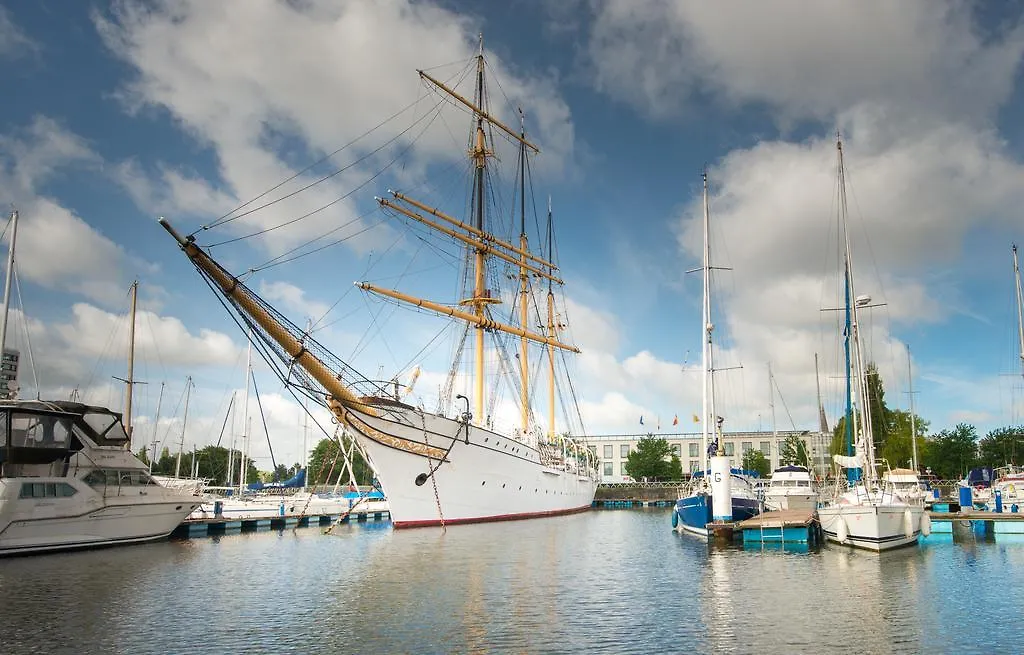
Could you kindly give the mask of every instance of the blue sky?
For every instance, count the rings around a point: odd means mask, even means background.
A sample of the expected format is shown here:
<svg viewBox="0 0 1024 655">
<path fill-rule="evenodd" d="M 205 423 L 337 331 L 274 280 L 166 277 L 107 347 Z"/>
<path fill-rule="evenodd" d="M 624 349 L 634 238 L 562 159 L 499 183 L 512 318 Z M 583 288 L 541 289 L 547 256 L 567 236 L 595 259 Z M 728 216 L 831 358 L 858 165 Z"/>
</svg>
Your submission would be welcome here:
<svg viewBox="0 0 1024 655">
<path fill-rule="evenodd" d="M 94 401 L 120 406 L 120 390 L 109 376 L 122 375 L 128 283 L 141 280 L 139 431 L 150 431 L 160 382 L 167 382 L 161 436 L 179 431 L 184 377 L 196 379 L 187 443 L 216 441 L 229 396 L 241 386 L 244 339 L 154 220 L 162 214 L 189 232 L 262 193 L 424 95 L 416 68 L 451 76 L 472 56 L 481 30 L 493 79 L 492 107 L 512 122 L 512 105 L 523 105 L 530 133 L 543 148 L 533 165 L 537 203 L 552 195 L 571 335 L 585 352 L 572 366 L 588 432 L 622 432 L 686 417 L 700 409 L 700 277 L 684 273 L 700 264 L 700 171 L 709 168 L 714 259 L 733 270 L 717 278 L 715 300 L 721 366 L 743 366 L 719 375 L 720 407 L 730 429 L 769 428 L 767 362 L 771 360 L 782 399 L 775 402 L 779 428 L 815 426 L 814 352 L 821 354 L 821 381 L 831 422 L 839 409 L 835 329 L 820 308 L 835 306 L 834 133 L 844 133 L 858 290 L 889 304 L 869 317 L 871 357 L 880 364 L 890 405 L 907 406 L 905 343 L 912 347 L 917 409 L 935 431 L 964 420 L 986 429 L 1024 420 L 1010 257 L 1010 242 L 1021 241 L 1024 188 L 1021 63 L 1024 52 L 1024 15 L 1010 5 L 951 2 L 806 3 L 532 2 L 126 2 L 84 4 L 44 0 L 0 6 L 0 76 L 7 92 L 0 108 L 0 200 L 21 210 L 18 251 L 25 315 L 16 312 L 13 338 L 24 351 L 27 322 L 43 393 L 65 395 L 76 385 Z M 420 353 L 445 323 L 374 303 L 350 284 L 365 277 L 443 302 L 453 300 L 453 272 L 403 234 L 402 224 L 373 211 L 373 197 L 395 187 L 463 216 L 466 116 L 448 111 L 418 136 L 422 121 L 395 143 L 310 191 L 200 236 L 208 245 L 281 223 L 342 196 L 342 202 L 290 227 L 213 249 L 228 267 L 243 271 L 350 220 L 370 229 L 317 254 L 257 273 L 249 280 L 296 321 L 324 316 L 316 336 L 370 377 L 405 375 L 415 363 L 425 370 L 416 390 L 428 406 L 447 367 L 448 343 Z M 294 461 L 299 450 L 299 411 L 264 369 L 258 374 L 277 455 Z M 350 164 L 426 115 L 426 101 L 305 176 Z M 515 154 L 499 143 L 501 172 L 511 173 Z M 255 444 L 261 467 L 269 465 L 265 445 Z"/>
</svg>

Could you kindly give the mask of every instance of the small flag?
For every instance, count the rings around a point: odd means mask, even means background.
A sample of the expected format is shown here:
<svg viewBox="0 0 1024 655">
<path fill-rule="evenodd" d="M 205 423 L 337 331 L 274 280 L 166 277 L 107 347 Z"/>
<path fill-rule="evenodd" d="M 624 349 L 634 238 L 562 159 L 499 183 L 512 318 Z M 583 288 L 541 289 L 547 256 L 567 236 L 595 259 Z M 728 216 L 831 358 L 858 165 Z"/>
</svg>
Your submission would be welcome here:
<svg viewBox="0 0 1024 655">
<path fill-rule="evenodd" d="M 673 426 L 678 425 L 679 422 L 678 415 L 675 415 L 672 423 Z"/>
<path fill-rule="evenodd" d="M 693 414 L 693 422 L 695 423 L 699 423 L 700 421 L 700 420 L 697 414 Z"/>
<path fill-rule="evenodd" d="M 660 415 L 656 420 L 656 430 L 659 431 L 660 431 Z"/>
<path fill-rule="evenodd" d="M 644 424 L 643 420 L 643 416 L 641 414 L 640 419 L 640 425 L 642 425 Z"/>
</svg>

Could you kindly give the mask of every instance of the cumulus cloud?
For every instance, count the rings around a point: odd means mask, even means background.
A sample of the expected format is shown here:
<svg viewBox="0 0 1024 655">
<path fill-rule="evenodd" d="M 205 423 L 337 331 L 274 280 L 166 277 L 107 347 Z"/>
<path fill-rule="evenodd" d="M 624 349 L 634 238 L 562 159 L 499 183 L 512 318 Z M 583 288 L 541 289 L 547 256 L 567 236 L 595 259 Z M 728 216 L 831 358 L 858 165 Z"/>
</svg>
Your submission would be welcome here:
<svg viewBox="0 0 1024 655">
<path fill-rule="evenodd" d="M 76 293 L 96 301 L 114 303 L 124 296 L 128 285 L 126 272 L 127 268 L 146 268 L 143 264 L 132 259 L 124 249 L 99 231 L 76 213 L 45 193 L 45 185 L 69 169 L 98 167 L 102 160 L 81 137 L 69 131 L 56 121 L 46 116 L 36 116 L 27 127 L 0 136 L 0 187 L 20 212 L 16 249 L 19 269 L 24 279 L 48 288 Z"/>
<path fill-rule="evenodd" d="M 598 88 L 655 116 L 665 117 L 693 102 L 709 98 L 730 106 L 765 104 L 785 119 L 815 118 L 825 120 L 855 104 L 882 105 L 916 120 L 932 117 L 980 118 L 989 116 L 1009 95 L 1024 46 L 1024 26 L 1019 19 L 990 34 L 983 32 L 975 19 L 971 2 L 915 0 L 895 4 L 882 1 L 847 3 L 839 0 L 810 3 L 795 0 L 753 4 L 741 2 L 692 3 L 681 0 L 615 0 L 596 4 L 596 15 L 587 49 Z"/>
<path fill-rule="evenodd" d="M 329 1 L 246 3 L 169 2 L 143 3 L 123 0 L 107 15 L 95 15 L 95 22 L 107 46 L 136 71 L 135 79 L 120 92 L 129 109 L 157 107 L 168 112 L 189 135 L 215 155 L 217 182 L 204 182 L 163 162 L 150 169 L 138 163 L 122 168 L 121 179 L 138 200 L 156 198 L 169 214 L 184 213 L 204 222 L 296 175 L 294 179 L 249 206 L 248 210 L 291 193 L 312 182 L 323 170 L 300 172 L 303 165 L 352 140 L 419 98 L 424 101 L 400 118 L 411 129 L 387 144 L 401 130 L 390 125 L 342 153 L 331 165 L 352 166 L 338 176 L 274 205 L 271 211 L 256 211 L 231 223 L 236 233 L 250 233 L 322 209 L 265 240 L 263 246 L 277 253 L 340 224 L 367 224 L 357 201 L 380 191 L 371 181 L 372 174 L 403 153 L 404 177 L 432 162 L 452 162 L 464 157 L 464 144 L 445 129 L 426 130 L 436 98 L 417 83 L 414 70 L 456 61 L 467 62 L 476 50 L 476 26 L 467 18 L 426 2 L 338 3 Z M 539 141 L 546 145 L 544 160 L 549 170 L 564 168 L 572 157 L 574 134 L 569 110 L 549 78 L 522 74 L 488 51 L 487 60 L 511 104 L 523 107 Z M 449 125 L 462 124 L 464 112 L 448 108 L 443 119 Z M 511 120 L 511 107 L 495 97 L 493 110 Z M 373 246 L 371 233 L 353 241 L 356 248 Z M 458 67 L 433 71 L 444 80 L 458 73 Z M 382 25 L 389 37 L 380 39 Z"/>
<path fill-rule="evenodd" d="M 761 112 L 785 129 L 804 121 L 814 136 L 796 141 L 773 137 L 728 153 L 710 167 L 713 264 L 733 267 L 727 279 L 716 273 L 717 335 L 727 344 L 720 361 L 745 365 L 741 372 L 726 373 L 719 389 L 734 396 L 732 415 L 748 426 L 767 405 L 767 361 L 774 361 L 777 381 L 798 424 L 815 425 L 814 353 L 819 354 L 824 395 L 836 397 L 840 383 L 839 315 L 820 310 L 839 306 L 835 131 L 843 133 L 857 291 L 888 305 L 863 315 L 868 357 L 879 364 L 893 403 L 902 404 L 907 357 L 897 331 L 908 326 L 942 323 L 959 314 L 979 314 L 946 270 L 964 260 L 966 236 L 979 228 L 998 232 L 1013 228 L 1024 191 L 1024 169 L 992 122 L 1010 96 L 1024 49 L 1024 22 L 1019 16 L 993 28 L 980 24 L 971 3 L 914 1 L 901 3 L 781 2 L 768 4 L 611 1 L 596 4 L 585 49 L 594 85 L 610 96 L 633 106 L 640 114 L 661 122 L 710 103 L 720 110 Z M 645 353 L 622 359 L 600 352 L 591 356 L 591 370 L 621 382 L 612 387 L 635 398 L 668 399 L 680 383 L 671 366 L 659 366 Z M 699 261 L 703 245 L 700 198 L 696 198 L 673 219 L 681 250 L 689 261 Z M 935 391 L 949 401 L 950 417 L 968 415 L 958 407 L 991 407 L 993 400 L 959 395 L 946 386 Z M 940 371 L 930 371 L 931 380 L 943 379 Z M 975 381 L 992 391 L 989 379 Z"/>
</svg>

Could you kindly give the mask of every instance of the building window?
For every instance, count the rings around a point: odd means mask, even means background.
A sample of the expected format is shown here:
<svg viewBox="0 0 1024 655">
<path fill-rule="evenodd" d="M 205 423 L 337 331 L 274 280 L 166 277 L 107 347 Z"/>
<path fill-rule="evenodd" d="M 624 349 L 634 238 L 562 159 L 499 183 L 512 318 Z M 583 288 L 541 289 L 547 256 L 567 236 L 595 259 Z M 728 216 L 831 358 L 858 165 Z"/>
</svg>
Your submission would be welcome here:
<svg viewBox="0 0 1024 655">
<path fill-rule="evenodd" d="M 629 444 L 621 444 L 620 447 L 620 458 L 624 459 L 628 458 L 629 452 L 630 452 L 630 448 Z"/>
<path fill-rule="evenodd" d="M 627 477 L 628 475 L 627 470 L 628 462 L 624 461 L 620 463 L 620 472 L 623 477 Z"/>
<path fill-rule="evenodd" d="M 697 460 L 691 460 L 690 463 L 690 470 L 691 474 L 698 471 L 699 469 L 699 461 Z"/>
<path fill-rule="evenodd" d="M 611 459 L 613 456 L 613 445 L 605 445 L 603 449 L 604 453 L 604 459 Z"/>
<path fill-rule="evenodd" d="M 597 446 L 595 445 L 591 445 L 587 447 L 595 458 L 597 457 Z"/>
<path fill-rule="evenodd" d="M 678 444 L 674 444 L 674 447 L 675 455 L 680 458 L 682 457 L 682 444 L 680 443 L 676 443 Z"/>
<path fill-rule="evenodd" d="M 698 457 L 698 445 L 695 441 L 688 444 L 688 453 L 690 458 Z"/>
<path fill-rule="evenodd" d="M 734 455 L 734 443 L 730 442 L 724 444 L 724 455 L 730 457 Z"/>
<path fill-rule="evenodd" d="M 613 463 L 610 461 L 605 461 L 603 464 L 603 475 L 606 477 L 611 477 L 613 474 Z M 610 446 L 607 447 L 610 448 Z"/>
<path fill-rule="evenodd" d="M 760 451 L 767 457 L 771 457 L 771 445 L 769 441 L 761 441 L 759 445 L 760 447 Z"/>
<path fill-rule="evenodd" d="M 744 456 L 753 449 L 752 442 L 742 442 L 741 447 L 741 451 Z"/>
</svg>

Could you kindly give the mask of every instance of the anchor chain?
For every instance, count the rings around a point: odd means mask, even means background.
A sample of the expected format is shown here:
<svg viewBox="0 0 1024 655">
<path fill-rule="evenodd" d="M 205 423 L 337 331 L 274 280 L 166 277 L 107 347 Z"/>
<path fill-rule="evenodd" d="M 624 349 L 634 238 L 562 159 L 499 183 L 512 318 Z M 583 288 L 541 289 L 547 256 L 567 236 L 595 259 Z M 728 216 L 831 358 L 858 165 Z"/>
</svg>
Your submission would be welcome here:
<svg viewBox="0 0 1024 655">
<path fill-rule="evenodd" d="M 446 532 L 446 526 L 436 481 L 436 475 L 432 473 L 430 476 L 441 526 L 443 532 Z M 425 424 L 425 415 L 420 413 L 423 435 L 424 444 L 428 446 L 427 452 L 428 470 L 434 471 L 431 459 L 429 453 L 429 446 L 428 435 Z"/>
</svg>

